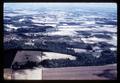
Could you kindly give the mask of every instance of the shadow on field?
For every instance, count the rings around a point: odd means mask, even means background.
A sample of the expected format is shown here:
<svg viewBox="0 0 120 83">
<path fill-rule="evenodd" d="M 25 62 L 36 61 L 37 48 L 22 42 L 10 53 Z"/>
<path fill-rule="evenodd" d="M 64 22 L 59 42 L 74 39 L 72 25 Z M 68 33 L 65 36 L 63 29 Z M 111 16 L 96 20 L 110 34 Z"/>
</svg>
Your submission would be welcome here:
<svg viewBox="0 0 120 83">
<path fill-rule="evenodd" d="M 107 70 L 103 70 L 103 72 L 99 74 L 93 74 L 99 76 L 100 77 L 104 77 L 109 79 L 110 80 L 117 80 L 117 76 L 115 72 L 117 70 L 113 69 L 105 69 Z"/>
<path fill-rule="evenodd" d="M 10 68 L 15 56 L 16 56 L 17 50 L 4 50 L 4 68 Z"/>
</svg>

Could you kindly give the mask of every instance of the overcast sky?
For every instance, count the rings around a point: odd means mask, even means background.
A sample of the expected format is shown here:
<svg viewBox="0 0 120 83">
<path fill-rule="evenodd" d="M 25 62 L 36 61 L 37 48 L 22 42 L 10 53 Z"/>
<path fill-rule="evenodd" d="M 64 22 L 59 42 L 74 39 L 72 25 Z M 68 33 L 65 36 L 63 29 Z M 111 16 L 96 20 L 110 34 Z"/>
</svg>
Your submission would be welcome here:
<svg viewBox="0 0 120 83">
<path fill-rule="evenodd" d="M 39 7 L 65 7 L 63 6 L 68 7 L 100 7 L 104 8 L 102 7 L 107 8 L 117 8 L 117 7 L 116 3 L 5 3 L 4 5 L 5 9 L 6 7 L 9 8 L 26 8 L 24 7 L 28 8 Z"/>
</svg>

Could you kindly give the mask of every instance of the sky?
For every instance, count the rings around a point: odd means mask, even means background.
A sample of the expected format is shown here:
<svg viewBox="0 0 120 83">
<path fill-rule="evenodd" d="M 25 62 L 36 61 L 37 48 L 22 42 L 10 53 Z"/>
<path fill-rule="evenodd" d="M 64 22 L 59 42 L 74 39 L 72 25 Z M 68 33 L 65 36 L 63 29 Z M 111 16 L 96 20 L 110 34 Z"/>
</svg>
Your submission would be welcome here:
<svg viewBox="0 0 120 83">
<path fill-rule="evenodd" d="M 41 7 L 82 7 L 80 8 L 85 7 L 91 8 L 89 7 L 97 8 L 95 7 L 100 8 L 117 8 L 117 4 L 115 3 L 4 3 L 4 9 L 9 8 L 14 8 L 12 9 L 17 8 L 15 9 L 19 8 L 17 9 L 22 8 L 28 8 Z"/>
</svg>

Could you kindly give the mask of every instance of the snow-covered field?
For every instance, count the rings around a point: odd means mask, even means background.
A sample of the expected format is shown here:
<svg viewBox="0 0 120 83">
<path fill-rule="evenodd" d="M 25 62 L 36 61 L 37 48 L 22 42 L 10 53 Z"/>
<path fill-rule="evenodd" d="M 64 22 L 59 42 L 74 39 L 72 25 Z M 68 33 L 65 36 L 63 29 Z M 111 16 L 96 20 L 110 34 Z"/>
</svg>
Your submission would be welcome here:
<svg viewBox="0 0 120 83">
<path fill-rule="evenodd" d="M 48 59 L 52 60 L 50 59 L 65 59 L 76 60 L 76 57 L 71 55 L 58 53 L 50 52 L 44 52 L 42 53 L 46 55 L 42 56 L 42 60 Z"/>
<path fill-rule="evenodd" d="M 50 59 L 48 60 L 57 59 L 65 59 L 76 60 L 76 57 L 71 55 L 58 53 L 51 52 L 47 52 L 35 51 L 18 51 L 14 59 L 13 63 L 14 65 L 16 61 L 17 62 L 21 64 L 22 65 L 23 63 L 23 65 L 28 61 L 38 62 L 38 63 L 42 61 L 43 60 Z"/>
<path fill-rule="evenodd" d="M 41 51 L 35 51 L 37 52 L 31 51 L 18 51 L 14 59 L 13 64 L 16 62 L 24 64 L 28 61 L 32 61 L 39 62 L 42 60 L 41 56 L 42 58 L 41 53 Z"/>
<path fill-rule="evenodd" d="M 97 4 L 97 7 L 96 5 L 94 10 L 94 6 L 95 4 L 89 4 L 89 7 L 87 9 L 85 6 L 83 10 L 81 5 L 85 5 L 88 6 L 87 4 L 82 3 L 78 5 L 79 4 L 73 6 L 72 9 L 69 7 L 70 3 L 62 4 L 67 9 L 63 9 L 63 7 L 60 7 L 61 3 L 58 4 L 58 8 L 57 5 L 54 9 L 54 5 L 56 4 L 51 5 L 53 4 L 48 5 L 51 7 L 45 6 L 46 5 L 44 3 L 39 5 L 34 5 L 35 9 L 30 9 L 31 4 L 26 4 L 26 8 L 24 9 L 22 9 L 20 8 L 22 4 L 15 5 L 18 7 L 16 8 L 12 7 L 10 3 L 8 5 L 7 2 L 4 6 L 4 22 L 5 20 L 4 26 L 8 28 L 5 28 L 6 31 L 10 32 L 14 30 L 15 31 L 20 28 L 22 27 L 29 28 L 34 28 L 39 27 L 41 30 L 41 26 L 51 26 L 54 28 L 47 29 L 46 28 L 44 33 L 40 32 L 44 35 L 53 36 L 59 36 L 78 37 L 82 37 L 81 39 L 86 43 L 92 43 L 92 44 L 100 42 L 107 42 L 116 46 L 117 46 L 117 16 L 116 12 L 117 13 L 116 9 L 117 9 L 115 4 L 109 4 L 103 5 L 107 8 L 103 8 L 102 3 L 101 4 Z M 111 38 L 112 39 L 102 38 L 98 38 L 92 35 L 99 34 L 101 31 L 101 34 L 105 36 L 109 34 L 109 35 Z M 80 31 L 84 31 L 84 33 L 86 33 L 90 32 L 92 34 L 87 37 L 87 38 L 80 34 L 83 33 Z M 14 10 L 9 10 L 9 8 L 7 7 L 9 7 Z M 47 9 L 43 10 L 43 8 L 44 7 Z M 41 6 L 40 5 L 43 5 L 44 5 L 43 7 Z M 105 31 L 106 32 L 108 33 L 105 34 Z M 105 6 L 108 5 L 108 7 Z M 29 27 L 25 27 L 26 26 L 27 26 Z M 89 8 L 90 6 L 90 10 Z M 98 10 L 97 8 L 98 6 Z M 27 32 L 29 32 L 28 30 Z M 6 33 L 5 35 L 7 35 Z M 101 11 L 103 12 L 100 12 Z M 36 26 L 33 26 L 34 25 Z"/>
</svg>

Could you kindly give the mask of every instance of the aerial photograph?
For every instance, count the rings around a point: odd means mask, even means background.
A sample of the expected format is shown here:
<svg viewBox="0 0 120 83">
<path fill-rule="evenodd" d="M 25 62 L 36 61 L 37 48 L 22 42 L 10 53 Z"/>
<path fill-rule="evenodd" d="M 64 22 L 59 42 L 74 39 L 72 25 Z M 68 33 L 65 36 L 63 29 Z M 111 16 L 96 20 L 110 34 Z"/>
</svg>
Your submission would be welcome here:
<svg viewBox="0 0 120 83">
<path fill-rule="evenodd" d="M 22 3 L 4 3 L 3 16 L 3 29 L 4 35 L 3 39 L 4 51 L 4 69 L 3 76 L 5 80 L 117 80 L 117 4 L 115 3 L 59 3 L 30 3 Z"/>
</svg>

